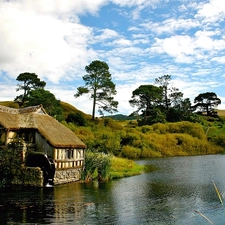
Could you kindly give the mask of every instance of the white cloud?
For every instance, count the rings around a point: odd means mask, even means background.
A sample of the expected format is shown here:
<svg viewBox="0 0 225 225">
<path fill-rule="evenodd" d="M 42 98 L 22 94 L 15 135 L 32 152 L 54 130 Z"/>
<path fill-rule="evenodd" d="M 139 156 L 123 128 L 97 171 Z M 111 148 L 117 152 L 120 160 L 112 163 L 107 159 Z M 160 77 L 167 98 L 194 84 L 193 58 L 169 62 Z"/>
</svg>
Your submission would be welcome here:
<svg viewBox="0 0 225 225">
<path fill-rule="evenodd" d="M 105 41 L 109 39 L 113 39 L 119 37 L 120 35 L 115 31 L 111 29 L 105 28 L 107 29 L 102 29 L 100 30 L 101 34 L 100 35 L 96 35 L 94 38 L 94 42 L 101 42 Z"/>
<path fill-rule="evenodd" d="M 93 1 L 85 0 L 67 1 L 61 0 L 48 0 L 48 3 L 44 0 L 38 0 L 34 1 L 26 0 L 10 0 L 6 2 L 3 0 L 1 0 L 0 3 L 4 3 L 11 6 L 18 8 L 19 10 L 28 11 L 34 12 L 40 14 L 45 14 L 55 16 L 61 16 L 67 14 L 69 14 L 75 16 L 82 14 L 90 13 L 92 14 L 96 14 L 101 7 L 108 2 L 106 1 L 108 0 L 97 0 Z"/>
<path fill-rule="evenodd" d="M 85 65 L 88 60 L 93 56 L 89 53 L 94 53 L 86 49 L 92 36 L 92 29 L 75 22 L 66 21 L 50 15 L 48 14 L 38 14 L 37 11 L 58 12 L 52 0 L 49 4 L 44 4 L 44 1 L 33 1 L 32 5 L 30 1 L 12 1 L 14 2 L 0 3 L 0 20 L 3 26 L 0 26 L 0 39 L 2 48 L 0 54 L 0 66 L 3 71 L 7 71 L 8 75 L 14 78 L 18 76 L 20 72 L 28 71 L 37 73 L 41 78 L 45 78 L 53 82 L 57 83 L 61 78 L 65 76 L 65 72 L 71 70 L 75 72 L 76 66 L 73 64 Z M 65 11 L 69 10 L 69 4 L 59 10 Z M 74 8 L 78 3 L 82 5 L 87 4 L 87 0 L 84 3 L 79 2 L 73 5 Z M 92 11 L 96 11 L 98 5 L 96 2 Z M 59 5 L 64 4 L 63 1 L 58 1 Z M 89 5 L 87 11 L 91 11 L 90 7 Z M 95 1 L 100 3 L 101 1 Z"/>
<path fill-rule="evenodd" d="M 148 5 L 152 5 L 152 6 L 160 2 L 160 0 L 122 0 L 124 1 L 118 0 L 111 0 L 113 3 L 124 7 L 125 6 L 131 7 L 138 6 Z"/>
<path fill-rule="evenodd" d="M 172 34 L 176 31 L 181 30 L 185 31 L 189 30 L 193 28 L 199 27 L 200 25 L 199 21 L 191 19 L 180 19 L 170 18 L 161 22 L 145 21 L 145 22 L 140 24 L 140 26 L 150 30 L 158 35 L 162 35 L 163 33 L 167 33 Z"/>
<path fill-rule="evenodd" d="M 208 3 L 204 4 L 200 4 L 198 7 L 198 12 L 196 16 L 196 18 L 203 19 L 205 23 L 209 22 L 213 23 L 211 22 L 223 21 L 225 17 L 225 2 L 220 0 L 210 0 Z"/>
</svg>

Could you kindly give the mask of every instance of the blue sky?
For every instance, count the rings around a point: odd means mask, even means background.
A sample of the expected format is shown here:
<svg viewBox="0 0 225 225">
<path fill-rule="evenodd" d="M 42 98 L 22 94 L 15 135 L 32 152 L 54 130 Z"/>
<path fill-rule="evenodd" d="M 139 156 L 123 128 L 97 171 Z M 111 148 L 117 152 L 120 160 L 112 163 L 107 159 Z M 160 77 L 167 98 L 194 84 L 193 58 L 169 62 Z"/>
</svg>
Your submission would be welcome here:
<svg viewBox="0 0 225 225">
<path fill-rule="evenodd" d="M 78 0 L 38 0 L 34 1 L 26 0 L 0 0 L 0 47 L 0 101 L 12 100 L 20 93 L 16 92 L 16 77 L 23 72 L 34 72 L 47 83 L 46 89 L 55 94 L 56 98 L 69 103 L 86 113 L 91 115 L 92 103 L 88 95 L 78 98 L 74 98 L 77 87 L 84 85 L 82 78 L 85 73 L 84 67 L 94 60 L 101 60 L 106 62 L 109 66 L 113 81 L 116 85 L 117 94 L 115 98 L 119 103 L 118 109 L 119 113 L 128 115 L 135 110 L 128 103 L 134 90 L 143 84 L 153 84 L 155 79 L 168 73 L 172 78 L 171 85 L 176 87 L 184 93 L 184 97 L 193 100 L 198 94 L 206 92 L 215 92 L 222 102 L 218 109 L 225 109 L 225 72 L 224 68 L 225 60 L 225 1 L 217 0 L 200 0 L 196 1 L 188 0 Z"/>
</svg>

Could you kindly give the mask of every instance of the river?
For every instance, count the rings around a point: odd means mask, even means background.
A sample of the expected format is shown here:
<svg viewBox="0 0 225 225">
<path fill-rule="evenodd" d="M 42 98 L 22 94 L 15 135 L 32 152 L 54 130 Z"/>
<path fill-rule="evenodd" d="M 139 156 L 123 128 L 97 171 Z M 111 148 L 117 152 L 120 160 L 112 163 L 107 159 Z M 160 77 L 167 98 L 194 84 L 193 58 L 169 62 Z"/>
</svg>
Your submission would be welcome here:
<svg viewBox="0 0 225 225">
<path fill-rule="evenodd" d="M 155 225 L 168 225 L 172 224 L 179 225 L 201 225 L 210 224 L 204 216 L 211 220 L 215 225 L 225 225 L 225 209 L 221 204 L 214 187 L 212 180 L 214 181 L 220 193 L 222 198 L 225 198 L 225 155 L 208 155 L 205 156 L 175 157 L 144 160 L 137 161 L 137 163 L 144 165 L 148 168 L 147 172 L 140 175 L 111 181 L 103 183 L 94 182 L 86 184 L 84 183 L 72 183 L 53 187 L 43 188 L 13 188 L 0 190 L 0 224 L 76 224 L 83 225 L 97 224 L 130 225 L 148 224 Z"/>
</svg>

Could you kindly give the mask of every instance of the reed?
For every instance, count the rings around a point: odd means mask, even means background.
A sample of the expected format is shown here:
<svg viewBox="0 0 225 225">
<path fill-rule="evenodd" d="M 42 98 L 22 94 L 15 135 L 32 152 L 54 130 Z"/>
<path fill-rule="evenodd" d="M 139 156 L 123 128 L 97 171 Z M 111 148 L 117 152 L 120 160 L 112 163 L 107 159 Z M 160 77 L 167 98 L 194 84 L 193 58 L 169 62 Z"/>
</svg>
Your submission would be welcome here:
<svg viewBox="0 0 225 225">
<path fill-rule="evenodd" d="M 214 181 L 212 179 L 212 182 L 214 186 L 216 193 L 222 206 L 223 208 L 224 206 L 223 202 L 222 197 Z M 214 224 L 210 219 L 200 212 L 196 210 L 194 211 L 197 213 L 205 219 L 211 224 L 214 225 Z"/>
<path fill-rule="evenodd" d="M 221 196 L 216 185 L 214 181 L 212 180 L 215 190 L 219 199 L 222 206 L 223 206 L 223 201 Z"/>
</svg>

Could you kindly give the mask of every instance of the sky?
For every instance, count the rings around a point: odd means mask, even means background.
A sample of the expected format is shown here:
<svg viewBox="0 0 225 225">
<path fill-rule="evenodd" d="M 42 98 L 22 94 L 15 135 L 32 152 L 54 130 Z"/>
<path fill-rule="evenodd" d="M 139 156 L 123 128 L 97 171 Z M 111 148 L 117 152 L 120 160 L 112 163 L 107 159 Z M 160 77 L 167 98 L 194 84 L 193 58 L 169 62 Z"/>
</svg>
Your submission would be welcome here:
<svg viewBox="0 0 225 225">
<path fill-rule="evenodd" d="M 20 93 L 15 91 L 19 82 L 15 80 L 20 73 L 27 72 L 36 73 L 40 79 L 47 83 L 45 89 L 53 93 L 57 99 L 67 102 L 87 114 L 92 114 L 92 101 L 89 96 L 74 97 L 78 87 L 85 85 L 82 77 L 86 74 L 85 67 L 95 60 L 103 61 L 108 64 L 112 79 L 116 86 L 117 93 L 114 99 L 119 102 L 117 113 L 127 115 L 136 110 L 129 103 L 133 91 L 141 85 L 148 84 L 154 84 L 155 79 L 164 75 L 171 75 L 171 85 L 178 88 L 184 94 L 184 98 L 189 98 L 192 102 L 200 93 L 213 92 L 220 98 L 222 103 L 217 109 L 225 109 L 225 1 L 219 0 L 93 0 L 0 0 L 0 101 L 12 101 Z"/>
</svg>

